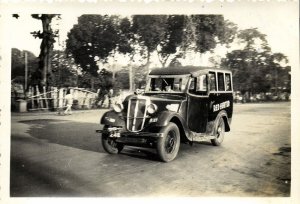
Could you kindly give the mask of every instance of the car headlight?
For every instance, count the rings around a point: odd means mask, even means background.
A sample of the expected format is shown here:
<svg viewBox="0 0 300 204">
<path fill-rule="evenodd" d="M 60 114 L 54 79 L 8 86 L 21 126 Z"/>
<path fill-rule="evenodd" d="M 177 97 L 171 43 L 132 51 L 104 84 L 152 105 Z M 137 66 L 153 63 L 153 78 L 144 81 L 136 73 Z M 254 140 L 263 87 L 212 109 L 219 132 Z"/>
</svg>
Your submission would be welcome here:
<svg viewBox="0 0 300 204">
<path fill-rule="evenodd" d="M 152 103 L 153 104 L 148 105 L 147 110 L 148 113 L 151 114 L 155 113 L 157 110 L 157 105 Z"/>
<path fill-rule="evenodd" d="M 122 111 L 124 108 L 122 103 L 118 103 L 113 105 L 113 110 L 118 113 Z"/>
<path fill-rule="evenodd" d="M 106 117 L 105 118 L 106 120 L 112 123 L 116 122 L 115 121 L 115 119 L 114 118 Z"/>
</svg>

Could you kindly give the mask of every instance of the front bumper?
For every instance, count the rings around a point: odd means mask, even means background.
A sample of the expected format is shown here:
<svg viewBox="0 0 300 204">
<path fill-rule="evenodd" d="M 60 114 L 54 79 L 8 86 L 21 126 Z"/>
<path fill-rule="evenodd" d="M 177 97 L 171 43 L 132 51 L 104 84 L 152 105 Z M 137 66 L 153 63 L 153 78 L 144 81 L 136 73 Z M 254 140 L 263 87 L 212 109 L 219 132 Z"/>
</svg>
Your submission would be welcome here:
<svg viewBox="0 0 300 204">
<path fill-rule="evenodd" d="M 161 133 L 145 132 L 119 132 L 119 130 L 117 129 L 110 129 L 110 131 L 106 129 L 102 130 L 96 130 L 97 133 L 107 134 L 109 138 L 114 139 L 116 142 L 125 144 L 126 145 L 144 147 L 148 147 L 153 148 L 159 139 L 159 138 L 163 137 L 163 134 Z"/>
<path fill-rule="evenodd" d="M 106 129 L 104 130 L 96 130 L 97 133 L 108 134 L 109 136 L 110 137 L 115 138 L 124 137 L 141 138 L 158 138 L 163 137 L 163 133 L 159 133 L 145 132 L 118 132 L 118 129 L 117 129 L 110 131 Z M 120 134 L 117 134 L 118 133 Z"/>
</svg>

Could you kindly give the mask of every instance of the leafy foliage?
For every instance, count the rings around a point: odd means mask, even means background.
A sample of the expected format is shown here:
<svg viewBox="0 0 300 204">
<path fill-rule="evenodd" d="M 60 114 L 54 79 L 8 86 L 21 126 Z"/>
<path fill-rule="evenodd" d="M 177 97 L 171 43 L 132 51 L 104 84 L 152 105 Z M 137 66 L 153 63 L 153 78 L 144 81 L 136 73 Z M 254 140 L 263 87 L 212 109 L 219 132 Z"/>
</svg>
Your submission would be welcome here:
<svg viewBox="0 0 300 204">
<path fill-rule="evenodd" d="M 67 48 L 67 52 L 72 54 L 74 56 L 75 62 L 79 64 L 82 68 L 84 72 L 88 72 L 94 76 L 98 76 L 98 70 L 97 61 L 101 60 L 105 62 L 110 55 L 119 47 L 120 52 L 125 53 L 130 52 L 131 48 L 127 41 L 129 33 L 126 29 L 126 25 L 128 24 L 128 20 L 123 20 L 121 26 L 122 30 L 119 29 L 119 25 L 120 21 L 119 17 L 115 16 L 101 15 L 83 15 L 78 18 L 78 24 L 74 25 L 70 32 L 68 34 L 68 38 L 66 44 Z"/>
<path fill-rule="evenodd" d="M 132 17 L 133 25 L 133 32 L 136 34 L 138 43 L 143 49 L 141 53 L 141 55 L 145 57 L 147 60 L 146 65 L 149 65 L 151 53 L 154 52 L 167 35 L 165 35 L 167 28 L 167 16 L 165 15 L 136 15 Z"/>
<path fill-rule="evenodd" d="M 185 20 L 185 16 L 181 15 L 170 15 L 172 16 L 168 16 L 167 23 L 167 28 L 165 32 L 164 37 L 159 44 L 161 49 L 157 50 L 159 58 L 160 61 L 163 67 L 165 67 L 165 65 L 171 54 L 175 54 L 177 52 L 177 48 L 180 47 L 183 41 L 184 24 Z"/>
<path fill-rule="evenodd" d="M 134 47 L 135 43 L 135 39 L 136 40 L 133 32 L 132 31 L 132 25 L 129 19 L 128 18 L 124 18 L 120 20 L 119 31 L 119 38 L 118 47 L 118 51 L 123 54 L 129 54 L 134 55 L 135 53 Z"/>
<path fill-rule="evenodd" d="M 192 15 L 191 18 L 195 25 L 196 44 L 196 48 L 195 51 L 197 51 L 201 53 L 206 53 L 204 52 L 209 51 L 216 47 L 217 42 L 216 39 L 221 39 L 224 35 L 224 29 L 223 29 L 225 25 L 224 17 L 221 15 Z"/>
<path fill-rule="evenodd" d="M 264 34 L 260 33 L 256 28 L 239 31 L 237 36 L 240 43 L 245 46 L 240 49 L 231 51 L 230 53 L 227 53 L 226 58 L 222 59 L 222 65 L 220 66 L 226 67 L 232 70 L 234 74 L 233 80 L 234 78 L 235 89 L 239 90 L 243 93 L 247 92 L 254 93 L 266 92 L 271 90 L 271 88 L 275 88 L 279 86 L 288 86 L 289 74 L 289 70 L 284 64 L 288 63 L 287 57 L 280 53 L 272 53 Z M 280 78 L 278 73 L 281 73 Z"/>
<path fill-rule="evenodd" d="M 78 83 L 78 74 L 80 70 L 80 67 L 76 65 L 73 58 L 69 56 L 68 57 L 64 51 L 54 50 L 51 57 L 52 59 L 51 63 L 53 75 L 53 80 L 52 78 L 53 84 L 54 86 L 63 87 L 67 87 L 69 86 L 76 87 Z"/>
<path fill-rule="evenodd" d="M 20 50 L 16 48 L 12 48 L 11 65 L 12 69 L 11 70 L 11 76 L 12 80 L 16 78 L 16 77 L 20 78 L 20 76 L 24 77 L 25 71 L 25 52 L 27 53 L 27 59 L 28 73 L 29 79 L 31 78 L 31 74 L 38 68 L 38 59 L 33 53 L 29 51 L 20 51 Z"/>
</svg>

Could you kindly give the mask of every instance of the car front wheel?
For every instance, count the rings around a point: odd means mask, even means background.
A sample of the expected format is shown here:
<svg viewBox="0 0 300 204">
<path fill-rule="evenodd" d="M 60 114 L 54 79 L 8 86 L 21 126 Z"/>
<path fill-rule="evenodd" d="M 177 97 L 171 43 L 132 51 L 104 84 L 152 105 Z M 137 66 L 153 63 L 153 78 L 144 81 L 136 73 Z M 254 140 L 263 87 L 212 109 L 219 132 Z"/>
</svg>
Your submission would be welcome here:
<svg viewBox="0 0 300 204">
<path fill-rule="evenodd" d="M 180 144 L 180 133 L 178 128 L 177 125 L 171 122 L 170 122 L 168 126 L 164 127 L 161 129 L 160 133 L 163 133 L 163 137 L 159 138 L 157 145 L 157 151 L 159 156 L 161 160 L 165 162 L 169 162 L 175 159 L 179 150 Z"/>
<path fill-rule="evenodd" d="M 111 138 L 106 134 L 102 134 L 102 144 L 103 148 L 107 153 L 111 154 L 115 154 L 119 153 L 123 150 L 124 146 L 125 145 L 116 142 L 115 139 Z"/>
</svg>

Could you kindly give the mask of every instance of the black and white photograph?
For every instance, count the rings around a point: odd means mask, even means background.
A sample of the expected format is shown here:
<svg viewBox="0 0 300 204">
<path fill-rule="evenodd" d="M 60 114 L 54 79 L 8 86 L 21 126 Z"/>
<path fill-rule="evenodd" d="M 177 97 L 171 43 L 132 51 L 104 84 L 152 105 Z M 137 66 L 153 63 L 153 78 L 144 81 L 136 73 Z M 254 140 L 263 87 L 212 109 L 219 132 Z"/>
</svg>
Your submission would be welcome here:
<svg viewBox="0 0 300 204">
<path fill-rule="evenodd" d="M 0 123 L 1 133 L 0 154 L 1 182 L 0 199 L 6 203 L 29 203 L 30 199 L 65 198 L 94 198 L 96 202 L 104 198 L 143 199 L 175 198 L 214 199 L 231 198 L 249 202 L 270 203 L 296 203 L 299 198 L 299 137 L 299 117 L 297 81 L 299 76 L 299 1 L 213 1 L 119 2 L 97 1 L 72 4 L 52 2 L 47 10 L 45 5 L 30 2 L 1 4 L 0 12 L 1 42 L 0 93 Z"/>
</svg>

